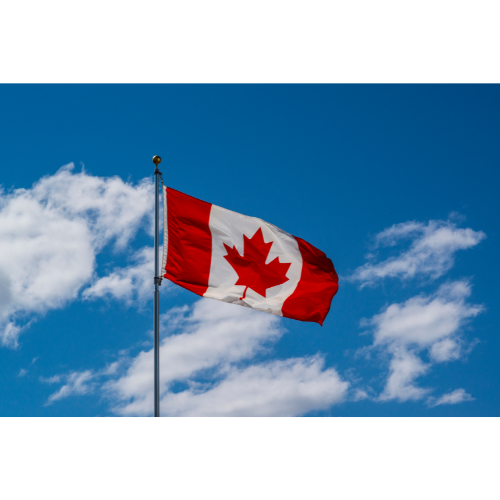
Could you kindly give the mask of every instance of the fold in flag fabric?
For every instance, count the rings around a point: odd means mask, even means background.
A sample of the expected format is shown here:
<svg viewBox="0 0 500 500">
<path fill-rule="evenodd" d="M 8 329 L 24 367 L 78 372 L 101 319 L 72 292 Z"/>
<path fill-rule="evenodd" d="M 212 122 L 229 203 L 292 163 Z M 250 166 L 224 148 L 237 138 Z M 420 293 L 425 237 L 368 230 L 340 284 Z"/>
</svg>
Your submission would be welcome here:
<svg viewBox="0 0 500 500">
<path fill-rule="evenodd" d="M 321 325 L 329 311 L 332 299 L 338 289 L 338 278 L 331 260 L 322 252 L 309 243 L 282 230 L 258 218 L 246 216 L 194 198 L 171 188 L 163 186 L 164 226 L 163 269 L 164 277 L 184 288 L 202 296 L 248 307 L 272 314 L 303 321 L 316 322 Z"/>
</svg>

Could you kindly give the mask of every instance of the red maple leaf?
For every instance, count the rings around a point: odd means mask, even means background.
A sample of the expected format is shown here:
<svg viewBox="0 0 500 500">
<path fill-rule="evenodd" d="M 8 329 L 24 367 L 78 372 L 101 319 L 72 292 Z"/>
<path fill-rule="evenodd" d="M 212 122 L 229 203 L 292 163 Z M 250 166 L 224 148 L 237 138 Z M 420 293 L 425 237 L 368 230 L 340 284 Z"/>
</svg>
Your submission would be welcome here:
<svg viewBox="0 0 500 500">
<path fill-rule="evenodd" d="M 268 264 L 265 263 L 271 249 L 273 242 L 265 243 L 262 231 L 260 227 L 250 240 L 246 235 L 243 235 L 244 241 L 244 253 L 242 257 L 234 245 L 232 249 L 224 243 L 224 247 L 228 253 L 225 258 L 237 273 L 239 278 L 235 285 L 241 285 L 246 287 L 240 300 L 244 299 L 248 288 L 265 297 L 267 289 L 284 283 L 289 280 L 286 275 L 291 263 L 280 263 L 278 256 Z"/>
</svg>

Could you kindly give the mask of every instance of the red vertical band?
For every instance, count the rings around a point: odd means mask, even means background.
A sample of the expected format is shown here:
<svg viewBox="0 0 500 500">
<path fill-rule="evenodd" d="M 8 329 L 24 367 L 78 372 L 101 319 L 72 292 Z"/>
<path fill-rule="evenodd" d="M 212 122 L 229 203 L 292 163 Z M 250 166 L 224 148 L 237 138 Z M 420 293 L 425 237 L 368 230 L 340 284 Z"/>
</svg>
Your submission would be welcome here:
<svg viewBox="0 0 500 500">
<path fill-rule="evenodd" d="M 283 316 L 289 318 L 303 321 L 316 322 L 322 325 L 324 320 L 330 309 L 331 302 L 338 289 L 338 277 L 331 260 L 321 251 L 302 239 L 295 237 L 297 241 L 302 257 L 303 263 L 300 281 L 292 295 L 283 303 L 282 312 Z"/>
<path fill-rule="evenodd" d="M 211 232 L 209 226 L 209 220 L 212 205 L 175 190 L 167 187 L 168 248 L 165 278 L 201 296 L 207 291 L 211 264 L 212 244 Z"/>
</svg>

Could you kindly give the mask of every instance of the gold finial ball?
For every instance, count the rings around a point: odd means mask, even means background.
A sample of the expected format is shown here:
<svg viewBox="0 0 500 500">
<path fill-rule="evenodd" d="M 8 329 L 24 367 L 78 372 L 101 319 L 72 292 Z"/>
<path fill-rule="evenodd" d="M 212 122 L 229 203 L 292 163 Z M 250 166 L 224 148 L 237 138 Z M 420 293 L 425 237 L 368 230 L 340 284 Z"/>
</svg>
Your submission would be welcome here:
<svg viewBox="0 0 500 500">
<path fill-rule="evenodd" d="M 152 160 L 155 165 L 157 166 L 159 165 L 161 161 L 161 157 L 159 156 L 154 156 Z"/>
</svg>

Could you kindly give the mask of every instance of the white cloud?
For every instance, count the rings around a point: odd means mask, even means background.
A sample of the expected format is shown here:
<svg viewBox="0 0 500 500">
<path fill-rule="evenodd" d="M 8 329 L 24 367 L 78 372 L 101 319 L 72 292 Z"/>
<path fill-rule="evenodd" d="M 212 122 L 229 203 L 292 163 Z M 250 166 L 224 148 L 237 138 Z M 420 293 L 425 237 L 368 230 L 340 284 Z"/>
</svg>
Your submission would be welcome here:
<svg viewBox="0 0 500 500">
<path fill-rule="evenodd" d="M 12 322 L 6 323 L 4 320 L 3 325 L 3 331 L 0 330 L 0 340 L 4 346 L 13 347 L 17 347 L 17 343 L 18 337 L 23 328 L 16 325 Z M 0 326 L 2 323 L 0 317 Z"/>
<path fill-rule="evenodd" d="M 278 317 L 208 299 L 201 299 L 191 308 L 185 307 L 175 310 L 163 317 L 164 328 L 172 333 L 162 341 L 160 349 L 160 379 L 163 413 L 174 415 L 279 415 L 303 414 L 314 409 L 323 409 L 341 400 L 348 386 L 333 369 L 323 370 L 323 360 L 319 357 L 286 360 L 240 368 L 237 363 L 251 358 L 264 349 L 268 342 L 277 340 L 284 333 Z M 103 388 L 117 402 L 114 412 L 124 415 L 150 415 L 153 408 L 153 351 L 142 352 L 133 359 L 126 373 L 118 379 L 109 381 Z M 188 383 L 190 389 L 175 393 L 171 392 L 173 381 Z M 212 381 L 201 385 L 194 379 L 207 373 Z"/>
<path fill-rule="evenodd" d="M 90 287 L 83 291 L 82 296 L 87 299 L 92 299 L 110 297 L 125 301 L 129 305 L 136 302 L 143 303 L 152 296 L 152 287 L 154 272 L 154 247 L 145 247 L 134 254 L 133 258 L 134 264 L 123 268 L 118 268 L 108 275 L 99 279 Z"/>
<path fill-rule="evenodd" d="M 481 231 L 474 231 L 469 228 L 463 229 L 458 227 L 451 221 L 429 221 L 428 224 L 412 221 L 394 225 L 378 234 L 375 239 L 377 248 L 382 247 L 392 247 L 407 239 L 413 240 L 408 250 L 378 263 L 369 262 L 356 269 L 349 280 L 360 282 L 361 286 L 372 285 L 382 279 L 389 277 L 403 279 L 409 279 L 419 275 L 435 279 L 443 275 L 453 266 L 455 252 L 473 247 L 487 236 Z"/>
<path fill-rule="evenodd" d="M 429 391 L 414 384 L 416 378 L 427 373 L 433 363 L 455 360 L 461 358 L 464 341 L 461 337 L 461 331 L 467 320 L 484 311 L 481 305 L 472 305 L 466 302 L 471 292 L 469 284 L 465 281 L 456 281 L 441 286 L 436 293 L 430 296 L 421 295 L 412 298 L 401 304 L 392 304 L 363 325 L 373 327 L 374 339 L 373 347 L 381 349 L 390 355 L 389 374 L 384 390 L 380 396 L 381 400 L 397 399 L 401 401 L 422 399 Z M 431 363 L 426 365 L 420 358 L 418 353 L 428 350 Z"/>
<path fill-rule="evenodd" d="M 22 377 L 26 375 L 28 372 L 28 370 L 24 369 L 20 369 L 20 371 L 18 375 L 18 377 Z"/>
<path fill-rule="evenodd" d="M 89 228 L 94 242 L 101 247 L 116 237 L 116 245 L 123 248 L 134 235 L 146 215 L 150 215 L 146 229 L 153 235 L 152 201 L 154 193 L 153 183 L 151 179 L 144 179 L 135 186 L 125 182 L 117 176 L 106 178 L 89 175 L 84 171 L 76 174 L 72 173 L 73 163 L 57 171 L 56 175 L 44 177 L 33 186 L 32 193 L 34 199 L 44 206 L 47 206 L 66 216 L 70 220 L 84 216 L 86 224 Z"/>
<path fill-rule="evenodd" d="M 431 358 L 436 361 L 439 362 L 449 361 L 459 359 L 461 354 L 461 343 L 459 339 L 444 338 L 444 339 L 435 343 L 431 346 L 430 353 Z"/>
<path fill-rule="evenodd" d="M 208 390 L 198 390 L 196 386 L 188 390 L 177 393 L 168 393 L 162 400 L 162 410 L 167 416 L 292 416 L 302 415 L 315 410 L 325 410 L 344 399 L 349 383 L 342 381 L 334 369 L 323 369 L 324 361 L 320 356 L 306 358 L 297 358 L 251 366 L 244 369 L 231 368 L 225 378 L 218 384 Z"/>
<path fill-rule="evenodd" d="M 185 307 L 172 310 L 169 314 L 162 316 L 162 331 L 181 331 L 163 339 L 160 348 L 160 374 L 161 392 L 165 393 L 173 381 L 186 379 L 203 370 L 253 357 L 262 348 L 265 342 L 279 338 L 284 333 L 276 316 L 264 314 L 245 308 L 236 307 L 210 299 L 204 299 L 195 303 L 192 308 Z M 140 352 L 133 360 L 126 374 L 118 380 L 110 382 L 107 389 L 113 392 L 120 401 L 131 401 L 119 411 L 124 414 L 147 414 L 151 412 L 153 399 L 152 389 L 153 371 L 153 350 Z"/>
<path fill-rule="evenodd" d="M 94 376 L 93 372 L 90 369 L 82 372 L 71 372 L 63 377 L 65 384 L 48 398 L 47 404 L 51 404 L 53 402 L 67 397 L 71 395 L 79 395 L 86 394 L 92 390 L 92 386 L 90 383 Z M 62 377 L 57 375 L 48 379 L 42 379 L 43 382 L 52 383 L 59 383 Z"/>
<path fill-rule="evenodd" d="M 416 379 L 428 373 L 434 363 L 457 360 L 461 358 L 467 349 L 467 344 L 460 334 L 467 321 L 483 311 L 483 306 L 466 303 L 471 291 L 468 282 L 463 280 L 441 285 L 436 293 L 429 296 L 421 295 L 413 297 L 403 303 L 393 303 L 367 321 L 363 320 L 360 325 L 373 329 L 374 341 L 371 347 L 360 350 L 366 353 L 375 349 L 389 359 L 389 373 L 383 390 L 378 399 L 382 401 L 395 399 L 401 401 L 423 399 L 431 390 L 417 385 Z M 418 276 L 435 279 L 445 274 L 454 264 L 455 252 L 475 246 L 487 236 L 481 231 L 475 231 L 469 228 L 458 228 L 455 222 L 464 222 L 458 214 L 451 214 L 449 221 L 431 220 L 426 224 L 414 221 L 393 225 L 375 236 L 374 252 L 382 247 L 396 247 L 409 240 L 409 248 L 380 262 L 376 262 L 377 254 L 372 252 L 365 257 L 370 261 L 355 270 L 348 280 L 360 283 L 362 288 L 389 277 L 407 280 Z M 420 356 L 426 350 L 430 361 L 426 364 Z"/>
<path fill-rule="evenodd" d="M 402 402 L 409 400 L 417 400 L 422 398 L 428 393 L 428 389 L 420 388 L 414 384 L 414 380 L 428 371 L 429 366 L 424 364 L 420 358 L 413 353 L 403 348 L 398 348 L 393 354 L 390 364 L 390 372 L 386 382 L 385 388 L 379 398 L 382 401 L 396 399 Z"/>
<path fill-rule="evenodd" d="M 105 245 L 115 240 L 115 248 L 123 248 L 140 227 L 145 227 L 151 234 L 153 183 L 145 179 L 135 186 L 124 182 L 118 177 L 106 178 L 94 177 L 83 172 L 73 173 L 71 164 L 58 171 L 55 175 L 42 178 L 29 189 L 18 189 L 10 193 L 0 192 L 0 341 L 7 346 L 16 347 L 19 334 L 23 327 L 16 323 L 30 313 L 43 313 L 50 309 L 62 307 L 67 302 L 76 298 L 80 290 L 93 276 L 96 254 Z"/>
<path fill-rule="evenodd" d="M 373 317 L 369 323 L 374 329 L 374 345 L 386 344 L 393 348 L 397 346 L 409 346 L 414 345 L 417 349 L 434 348 L 437 360 L 443 361 L 447 360 L 446 353 L 451 356 L 454 350 L 449 348 L 452 344 L 442 344 L 434 347 L 436 343 L 445 339 L 455 341 L 452 337 L 458 335 L 460 328 L 468 318 L 474 317 L 484 310 L 482 306 L 469 304 L 464 300 L 471 294 L 470 285 L 464 281 L 458 281 L 448 284 L 442 285 L 435 294 L 428 296 L 416 296 L 401 304 L 392 304 L 381 313 Z"/>
<path fill-rule="evenodd" d="M 363 390 L 364 389 L 357 388 L 354 392 L 351 398 L 354 401 L 359 401 L 367 399 L 371 398 L 370 397 L 367 391 Z"/>
<path fill-rule="evenodd" d="M 432 406 L 436 406 L 446 404 L 456 404 L 467 401 L 472 401 L 475 399 L 462 388 L 453 391 L 442 396 L 438 400 L 434 402 L 431 399 L 429 402 Z"/>
<path fill-rule="evenodd" d="M 124 358 L 106 365 L 103 369 L 97 371 L 93 370 L 73 371 L 69 373 L 59 374 L 49 377 L 40 377 L 40 382 L 51 384 L 58 384 L 63 383 L 62 387 L 51 395 L 47 401 L 47 405 L 70 396 L 87 394 L 93 392 L 96 386 L 100 386 L 99 379 L 111 376 L 116 375 L 124 361 Z"/>
</svg>

